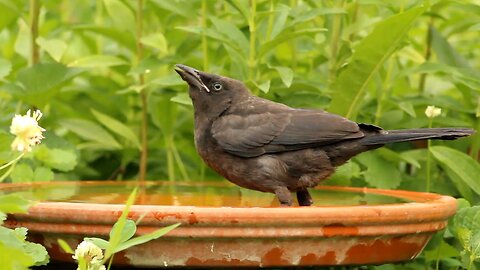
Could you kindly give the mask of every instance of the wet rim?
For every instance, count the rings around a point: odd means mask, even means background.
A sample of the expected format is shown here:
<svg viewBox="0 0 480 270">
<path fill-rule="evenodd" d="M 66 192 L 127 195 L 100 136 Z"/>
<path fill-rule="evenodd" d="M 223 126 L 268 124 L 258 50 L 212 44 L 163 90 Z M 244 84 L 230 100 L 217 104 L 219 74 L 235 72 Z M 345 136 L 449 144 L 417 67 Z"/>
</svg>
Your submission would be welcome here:
<svg viewBox="0 0 480 270">
<path fill-rule="evenodd" d="M 203 226 L 271 226 L 278 227 L 301 226 L 321 226 L 332 225 L 336 226 L 383 225 L 393 224 L 442 223 L 456 212 L 457 204 L 454 198 L 431 193 L 426 193 L 407 191 L 344 187 L 329 187 L 318 187 L 325 190 L 368 193 L 386 195 L 410 200 L 413 202 L 383 205 L 331 206 L 293 207 L 228 207 L 149 205 L 132 205 L 129 217 L 135 219 L 145 214 L 140 226 L 156 226 L 181 222 L 188 225 Z M 41 202 L 31 207 L 28 214 L 15 214 L 15 219 L 44 222 L 65 222 L 87 224 L 113 224 L 120 215 L 124 206 L 120 204 L 108 204 L 61 202 Z M 23 188 L 62 185 L 78 185 L 78 182 L 46 182 L 44 183 L 18 184 L 0 184 L 0 190 L 10 191 Z M 137 182 L 95 181 L 82 181 L 80 185 L 120 185 L 135 186 Z M 226 187 L 228 184 L 207 182 L 192 184 L 200 186 L 205 185 Z M 147 181 L 146 185 L 159 184 L 154 181 Z M 168 181 L 161 184 L 169 185 Z"/>
</svg>

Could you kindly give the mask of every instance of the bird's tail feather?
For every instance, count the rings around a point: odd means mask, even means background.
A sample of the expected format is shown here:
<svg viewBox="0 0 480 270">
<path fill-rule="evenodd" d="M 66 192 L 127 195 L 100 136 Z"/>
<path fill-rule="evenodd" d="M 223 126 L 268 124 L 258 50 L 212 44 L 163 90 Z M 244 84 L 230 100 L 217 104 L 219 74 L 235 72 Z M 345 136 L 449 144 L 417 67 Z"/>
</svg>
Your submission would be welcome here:
<svg viewBox="0 0 480 270">
<path fill-rule="evenodd" d="M 401 142 L 420 140 L 430 139 L 451 140 L 471 135 L 476 132 L 472 129 L 466 128 L 425 128 L 423 129 L 415 129 L 393 130 L 385 131 L 367 136 L 362 139 L 361 142 L 364 145 L 374 145 Z"/>
</svg>

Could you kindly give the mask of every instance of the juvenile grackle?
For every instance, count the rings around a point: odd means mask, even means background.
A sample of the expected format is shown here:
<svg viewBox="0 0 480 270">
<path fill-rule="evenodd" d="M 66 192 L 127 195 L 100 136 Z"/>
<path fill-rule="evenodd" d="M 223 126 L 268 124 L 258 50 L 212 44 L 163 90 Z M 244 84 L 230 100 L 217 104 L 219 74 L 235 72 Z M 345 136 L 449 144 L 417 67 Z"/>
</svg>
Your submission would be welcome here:
<svg viewBox="0 0 480 270">
<path fill-rule="evenodd" d="M 255 190 L 275 193 L 281 205 L 290 206 L 293 202 L 291 191 L 296 193 L 299 206 L 310 206 L 313 202 L 307 189 L 315 186 L 334 172 L 336 167 L 346 162 L 354 156 L 362 152 L 378 148 L 388 143 L 430 139 L 438 139 L 449 140 L 471 135 L 475 131 L 467 128 L 443 128 L 392 130 L 385 130 L 373 125 L 356 123 L 345 118 L 322 110 L 297 109 L 252 95 L 242 82 L 227 77 L 206 73 L 184 65 L 176 64 L 176 71 L 189 86 L 189 93 L 194 107 L 195 143 L 197 151 L 208 166 L 230 181 L 242 187 Z"/>
</svg>

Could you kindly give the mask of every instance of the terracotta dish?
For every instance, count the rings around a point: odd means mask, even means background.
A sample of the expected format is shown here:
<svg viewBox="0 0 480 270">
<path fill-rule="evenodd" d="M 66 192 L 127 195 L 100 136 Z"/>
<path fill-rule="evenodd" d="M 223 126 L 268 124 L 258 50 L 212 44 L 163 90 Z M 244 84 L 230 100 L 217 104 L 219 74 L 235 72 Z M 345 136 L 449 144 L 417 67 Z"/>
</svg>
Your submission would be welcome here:
<svg viewBox="0 0 480 270">
<path fill-rule="evenodd" d="M 141 267 L 170 266 L 302 266 L 327 265 L 378 264 L 411 260 L 421 252 L 433 233 L 444 228 L 448 220 L 456 211 L 456 200 L 451 197 L 428 193 L 343 187 L 321 187 L 313 190 L 312 195 L 316 204 L 310 207 L 279 207 L 273 195 L 245 190 L 226 183 L 208 182 L 181 183 L 175 182 L 156 181 L 146 183 L 128 217 L 135 220 L 144 215 L 138 226 L 137 234 L 141 235 L 170 224 L 181 222 L 182 225 L 159 239 L 134 247 L 115 255 L 115 264 Z M 23 226 L 29 229 L 29 239 L 45 245 L 53 261 L 72 261 L 71 255 L 63 252 L 56 242 L 60 237 L 74 247 L 85 237 L 95 236 L 108 239 L 108 233 L 124 208 L 123 204 L 136 183 L 126 182 L 91 181 L 87 182 L 57 182 L 26 184 L 0 184 L 0 194 L 17 193 L 41 201 L 30 208 L 29 213 L 9 215 L 5 225 L 9 227 Z"/>
</svg>

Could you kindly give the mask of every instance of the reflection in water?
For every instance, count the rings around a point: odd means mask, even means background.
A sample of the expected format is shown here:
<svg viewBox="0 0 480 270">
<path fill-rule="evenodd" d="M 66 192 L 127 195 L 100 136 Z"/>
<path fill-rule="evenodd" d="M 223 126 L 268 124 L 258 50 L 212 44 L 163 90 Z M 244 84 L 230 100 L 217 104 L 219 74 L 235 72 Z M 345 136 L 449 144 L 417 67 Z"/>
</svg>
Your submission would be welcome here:
<svg viewBox="0 0 480 270">
<path fill-rule="evenodd" d="M 140 189 L 136 204 L 149 205 L 203 206 L 260 207 L 279 206 L 273 194 L 254 191 L 227 184 L 215 182 L 207 183 L 175 183 L 158 181 L 156 182 L 147 182 L 145 188 Z M 34 184 L 7 190 L 0 188 L 0 193 L 17 193 L 29 199 L 47 201 L 80 202 L 114 204 L 123 204 L 132 190 L 135 186 L 135 182 L 79 182 L 69 182 L 57 183 L 53 182 L 48 184 L 38 185 Z M 378 194 L 370 193 L 332 190 L 319 188 L 310 190 L 316 206 L 372 205 L 401 203 L 410 202 L 405 199 Z"/>
</svg>

